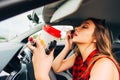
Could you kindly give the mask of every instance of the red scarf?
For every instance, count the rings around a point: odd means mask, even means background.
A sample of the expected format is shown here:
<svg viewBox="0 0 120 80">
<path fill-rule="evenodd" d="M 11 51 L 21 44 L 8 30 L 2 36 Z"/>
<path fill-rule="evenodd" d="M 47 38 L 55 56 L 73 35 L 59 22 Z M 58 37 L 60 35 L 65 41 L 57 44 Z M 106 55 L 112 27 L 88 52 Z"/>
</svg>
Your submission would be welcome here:
<svg viewBox="0 0 120 80">
<path fill-rule="evenodd" d="M 72 74 L 73 76 L 73 80 L 89 80 L 90 75 L 90 71 L 86 71 L 88 72 L 86 74 L 85 71 L 87 70 L 88 66 L 88 65 L 91 61 L 93 56 L 97 53 L 97 50 L 93 50 L 95 51 L 92 51 L 85 61 L 83 62 L 81 55 L 77 56 L 76 60 L 75 61 L 75 65 L 74 63 Z"/>
</svg>

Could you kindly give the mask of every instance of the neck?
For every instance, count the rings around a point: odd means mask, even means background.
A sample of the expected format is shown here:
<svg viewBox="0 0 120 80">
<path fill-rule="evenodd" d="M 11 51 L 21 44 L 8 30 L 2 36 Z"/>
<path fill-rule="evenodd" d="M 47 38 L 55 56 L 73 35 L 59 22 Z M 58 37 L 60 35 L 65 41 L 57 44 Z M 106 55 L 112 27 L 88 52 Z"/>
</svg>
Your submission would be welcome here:
<svg viewBox="0 0 120 80">
<path fill-rule="evenodd" d="M 79 44 L 77 45 L 80 51 L 83 61 L 85 61 L 88 56 L 89 56 L 92 51 L 96 49 L 95 43 L 91 43 L 89 44 Z"/>
</svg>

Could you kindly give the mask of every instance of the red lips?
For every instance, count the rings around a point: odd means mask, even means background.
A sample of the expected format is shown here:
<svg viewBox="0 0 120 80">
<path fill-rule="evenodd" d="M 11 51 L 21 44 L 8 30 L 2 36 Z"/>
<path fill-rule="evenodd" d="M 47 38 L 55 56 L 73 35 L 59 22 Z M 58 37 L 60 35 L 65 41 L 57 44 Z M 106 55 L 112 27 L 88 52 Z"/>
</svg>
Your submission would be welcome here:
<svg viewBox="0 0 120 80">
<path fill-rule="evenodd" d="M 74 32 L 73 36 L 77 36 L 76 32 L 75 34 Z"/>
<path fill-rule="evenodd" d="M 75 33 L 71 34 L 71 38 L 75 37 L 73 36 L 78 36 L 76 35 L 78 34 Z"/>
</svg>

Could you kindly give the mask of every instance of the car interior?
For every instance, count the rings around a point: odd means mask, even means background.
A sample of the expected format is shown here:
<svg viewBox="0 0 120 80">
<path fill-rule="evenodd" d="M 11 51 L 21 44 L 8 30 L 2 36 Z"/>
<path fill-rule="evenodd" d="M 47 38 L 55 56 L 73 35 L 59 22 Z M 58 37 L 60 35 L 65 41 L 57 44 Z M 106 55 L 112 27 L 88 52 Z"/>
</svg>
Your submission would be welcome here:
<svg viewBox="0 0 120 80">
<path fill-rule="evenodd" d="M 89 17 L 99 18 L 101 19 L 105 19 L 107 28 L 109 29 L 112 45 L 112 51 L 115 58 L 118 62 L 120 65 L 120 9 L 119 11 L 120 5 L 119 6 L 120 0 L 45 0 L 30 0 L 32 1 L 22 0 L 14 1 L 8 0 L 8 2 L 3 0 L 1 1 L 0 2 L 0 21 L 3 21 L 9 18 L 13 17 L 29 10 L 34 9 L 34 12 L 36 13 L 36 8 L 41 7 L 43 7 L 42 16 L 44 22 L 42 23 L 37 23 L 36 27 L 24 33 L 16 38 L 13 39 L 9 41 L 4 42 L 0 42 L 0 57 L 1 55 L 0 61 L 1 65 L 0 66 L 0 73 L 1 75 L 3 71 L 7 73 L 8 74 L 2 75 L 0 76 L 0 80 L 35 80 L 33 67 L 32 62 L 32 56 L 31 52 L 27 49 L 26 48 L 26 44 L 28 41 L 28 37 L 40 31 L 44 25 L 49 24 L 53 26 L 60 25 L 69 25 L 73 26 L 73 28 L 81 23 L 82 21 L 83 20 Z M 68 70 L 60 73 L 54 73 L 54 72 L 51 68 L 50 73 L 50 79 L 53 80 L 72 80 L 72 76 L 71 69 Z M 64 44 L 60 45 L 57 45 L 55 50 L 54 53 L 54 57 L 56 57 L 64 47 Z M 36 17 L 38 21 L 39 18 L 36 16 L 40 16 L 37 14 L 32 13 L 31 14 L 35 16 L 33 18 L 35 21 Z M 69 54 L 65 57 L 69 57 L 73 53 L 72 49 Z M 28 13 L 28 19 L 31 19 L 30 15 Z"/>
</svg>

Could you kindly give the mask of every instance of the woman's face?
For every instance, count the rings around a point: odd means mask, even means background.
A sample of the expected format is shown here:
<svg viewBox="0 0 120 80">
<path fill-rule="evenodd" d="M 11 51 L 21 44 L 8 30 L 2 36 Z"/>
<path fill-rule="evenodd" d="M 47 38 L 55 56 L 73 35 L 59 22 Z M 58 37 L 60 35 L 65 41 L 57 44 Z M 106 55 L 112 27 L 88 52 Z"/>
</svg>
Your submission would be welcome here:
<svg viewBox="0 0 120 80">
<path fill-rule="evenodd" d="M 94 42 L 96 42 L 95 37 L 93 35 L 95 29 L 95 25 L 92 20 L 89 20 L 85 21 L 79 26 L 75 28 L 75 34 L 74 32 L 72 41 L 77 44 L 80 44 L 78 43 L 83 44 L 88 44 Z"/>
</svg>

